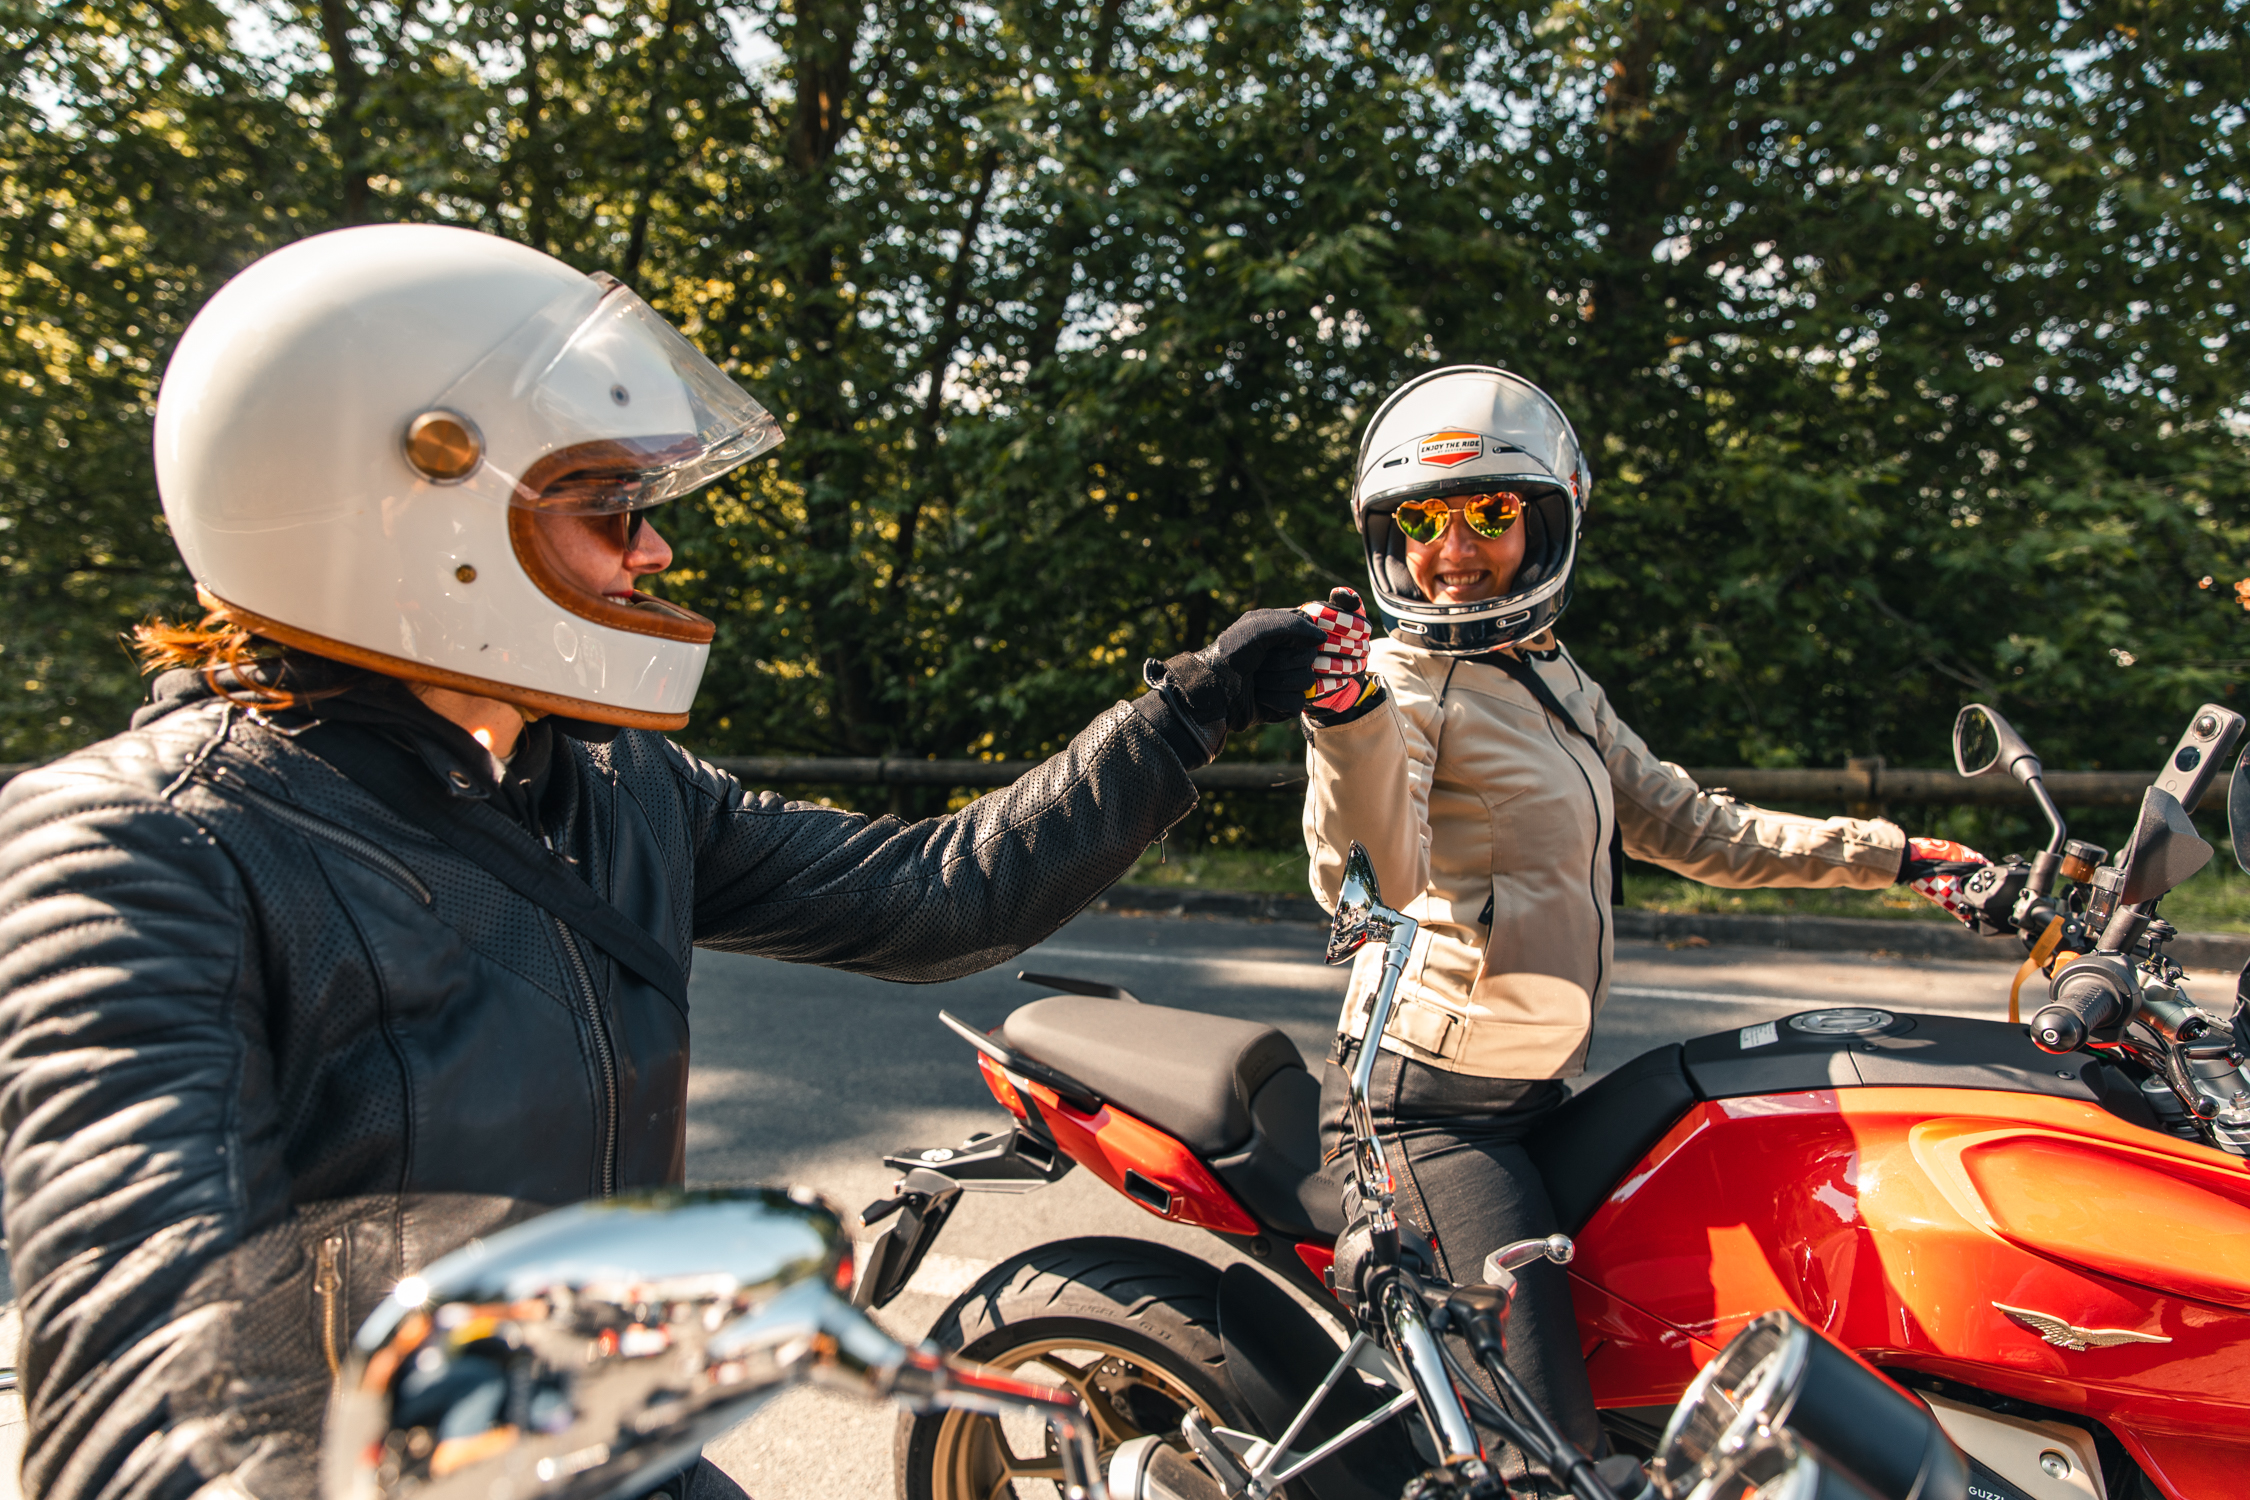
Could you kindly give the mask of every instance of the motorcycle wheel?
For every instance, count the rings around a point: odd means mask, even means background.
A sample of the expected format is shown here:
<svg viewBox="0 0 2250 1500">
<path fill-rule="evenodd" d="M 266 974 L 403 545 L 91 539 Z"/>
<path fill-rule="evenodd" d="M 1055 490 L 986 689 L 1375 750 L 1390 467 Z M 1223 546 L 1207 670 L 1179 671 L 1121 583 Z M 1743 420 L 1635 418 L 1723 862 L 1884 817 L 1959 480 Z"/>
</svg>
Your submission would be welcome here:
<svg viewBox="0 0 2250 1500">
<path fill-rule="evenodd" d="M 1094 1417 L 1103 1467 L 1119 1444 L 1151 1432 L 1185 1452 L 1178 1423 L 1191 1407 L 1213 1426 L 1250 1427 L 1229 1389 L 1217 1323 L 1218 1270 L 1163 1246 L 1126 1239 L 1086 1239 L 1037 1247 L 997 1266 L 942 1313 L 929 1335 L 946 1353 L 1077 1391 Z M 901 1418 L 894 1448 L 901 1500 L 1027 1500 L 1057 1494 L 1061 1468 L 1042 1425 L 1027 1419 L 1001 1419 L 955 1412 Z"/>
</svg>

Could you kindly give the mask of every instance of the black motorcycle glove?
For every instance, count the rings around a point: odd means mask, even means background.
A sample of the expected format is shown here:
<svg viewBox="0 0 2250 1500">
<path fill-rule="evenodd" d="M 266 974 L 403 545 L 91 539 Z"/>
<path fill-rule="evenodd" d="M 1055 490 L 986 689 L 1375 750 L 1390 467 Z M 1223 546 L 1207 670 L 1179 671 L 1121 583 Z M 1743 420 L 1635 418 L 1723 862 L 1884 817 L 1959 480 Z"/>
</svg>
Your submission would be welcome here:
<svg viewBox="0 0 2250 1500">
<path fill-rule="evenodd" d="M 1229 734 L 1296 717 L 1315 682 L 1313 659 L 1326 637 L 1322 627 L 1295 610 L 1268 609 L 1246 612 L 1203 651 L 1181 654 L 1161 663 L 1151 659 L 1143 669 L 1151 691 L 1134 704 L 1154 725 L 1190 769 L 1215 759 Z"/>
</svg>

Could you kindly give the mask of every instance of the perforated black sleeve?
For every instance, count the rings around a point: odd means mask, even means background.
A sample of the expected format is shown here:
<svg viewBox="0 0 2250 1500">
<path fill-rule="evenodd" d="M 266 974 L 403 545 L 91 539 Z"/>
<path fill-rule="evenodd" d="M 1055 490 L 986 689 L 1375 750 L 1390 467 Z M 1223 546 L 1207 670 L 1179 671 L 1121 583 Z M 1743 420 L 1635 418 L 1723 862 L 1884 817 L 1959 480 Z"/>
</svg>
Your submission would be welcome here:
<svg viewBox="0 0 2250 1500">
<path fill-rule="evenodd" d="M 287 1192 L 270 1108 L 246 1103 L 245 1077 L 266 1068 L 257 1025 L 243 1025 L 256 981 L 243 888 L 228 858 L 194 819 L 85 756 L 17 779 L 0 802 L 0 1162 L 5 1174 L 5 1224 L 26 1327 L 20 1366 L 29 1429 L 22 1474 L 26 1493 L 50 1498 L 183 1493 L 238 1467 L 261 1446 L 260 1422 L 300 1429 L 326 1394 L 317 1353 L 310 1368 L 274 1370 L 232 1360 L 254 1307 L 278 1296 L 293 1330 L 304 1325 L 302 1305 L 284 1289 L 296 1258 L 249 1268 L 235 1257 L 257 1221 L 286 1218 Z M 263 1285 L 245 1297 L 244 1274 Z"/>
<path fill-rule="evenodd" d="M 1146 718 L 1121 703 L 1097 718 L 1064 749 L 1014 783 L 953 814 L 910 824 L 750 794 L 728 775 L 680 754 L 679 772 L 708 807 L 698 829 L 695 941 L 702 946 L 824 965 L 898 981 L 934 982 L 986 969 L 1042 939 L 1084 908 L 1193 807 L 1197 795 L 1178 757 Z"/>
</svg>

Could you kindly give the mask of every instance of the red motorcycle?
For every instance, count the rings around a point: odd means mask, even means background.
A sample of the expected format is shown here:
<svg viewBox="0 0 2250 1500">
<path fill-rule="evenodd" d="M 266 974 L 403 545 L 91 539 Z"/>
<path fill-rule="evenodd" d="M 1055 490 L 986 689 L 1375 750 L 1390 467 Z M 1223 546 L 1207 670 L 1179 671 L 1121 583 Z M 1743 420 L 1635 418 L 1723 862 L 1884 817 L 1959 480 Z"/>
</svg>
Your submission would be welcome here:
<svg viewBox="0 0 2250 1500">
<path fill-rule="evenodd" d="M 2018 935 L 2048 997 L 2028 1026 L 1864 1007 L 1822 1009 L 1650 1051 L 1579 1093 L 1529 1143 L 1576 1250 L 1569 1269 L 1594 1396 L 1614 1445 L 1646 1457 L 1675 1401 L 1726 1342 L 1768 1309 L 1786 1309 L 1918 1394 L 1970 1460 L 1971 1494 L 2006 1500 L 2217 1500 L 2250 1490 L 2250 1000 L 2223 1024 L 2188 1002 L 2157 903 L 2211 856 L 2187 815 L 2243 732 L 2242 716 L 2206 704 L 2180 740 L 2120 857 L 2068 840 L 2033 753 L 1995 711 L 1964 709 L 1954 740 L 1962 774 L 2003 771 L 2025 782 L 2052 825 L 2046 850 L 1969 874 L 1957 904 L 1979 930 Z M 1087 1400 L 1107 1451 L 1144 1434 L 1172 1435 L 1191 1413 L 1253 1470 L 1282 1448 L 1321 1457 L 1228 1494 L 1388 1498 L 1430 1460 L 1378 1373 L 1337 1367 L 1350 1327 L 1335 1297 L 1332 1266 L 1345 1215 L 1318 1158 L 1318 1082 L 1281 1032 L 1254 1023 L 1153 1006 L 1111 986 L 1024 974 L 1059 993 L 1020 1008 L 989 1038 L 951 1017 L 1014 1129 L 885 1159 L 904 1175 L 862 1219 L 889 1224 L 867 1256 L 857 1300 L 879 1307 L 901 1291 L 966 1191 L 1027 1191 L 1081 1165 L 1159 1218 L 1212 1232 L 1242 1255 L 1224 1270 L 1151 1242 L 1092 1238 L 1040 1246 L 1002 1263 L 944 1311 L 932 1335 L 949 1353 L 1062 1381 Z M 905 1419 L 898 1443 L 901 1490 L 911 1500 L 986 1500 L 1053 1472 L 1054 1457 L 988 1419 L 954 1412 Z M 1355 949 L 1379 901 L 1365 863 L 1339 903 L 1330 957 Z M 2237 856 L 2250 870 L 2250 756 L 2229 793 Z"/>
</svg>

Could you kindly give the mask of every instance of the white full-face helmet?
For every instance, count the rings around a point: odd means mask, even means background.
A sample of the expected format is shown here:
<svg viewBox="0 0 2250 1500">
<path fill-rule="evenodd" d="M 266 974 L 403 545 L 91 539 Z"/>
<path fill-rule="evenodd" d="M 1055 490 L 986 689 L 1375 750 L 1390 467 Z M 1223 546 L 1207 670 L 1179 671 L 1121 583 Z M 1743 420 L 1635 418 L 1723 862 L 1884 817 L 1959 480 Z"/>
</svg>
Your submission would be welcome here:
<svg viewBox="0 0 2250 1500">
<path fill-rule="evenodd" d="M 1491 366 L 1452 366 L 1421 375 L 1392 394 L 1375 413 L 1361 441 L 1353 499 L 1353 517 L 1363 539 L 1372 590 L 1383 611 L 1395 619 L 1394 637 L 1444 655 L 1475 655 L 1536 636 L 1550 625 L 1564 605 L 1592 477 L 1572 426 L 1552 398 L 1522 377 Z M 1523 563 L 1502 595 L 1465 604 L 1433 604 L 1413 581 L 1395 512 L 1405 502 L 1497 492 L 1518 495 L 1527 544 Z"/>
<path fill-rule="evenodd" d="M 262 258 L 222 287 L 186 329 L 162 381 L 156 423 L 156 477 L 172 532 L 204 599 L 268 638 L 377 671 L 595 722 L 668 730 L 685 724 L 715 630 L 709 619 L 637 592 L 627 599 L 588 591 L 557 564 L 553 517 L 637 511 L 693 490 L 781 441 L 775 419 L 627 288 L 505 239 L 451 227 L 386 225 L 323 233 Z"/>
</svg>

